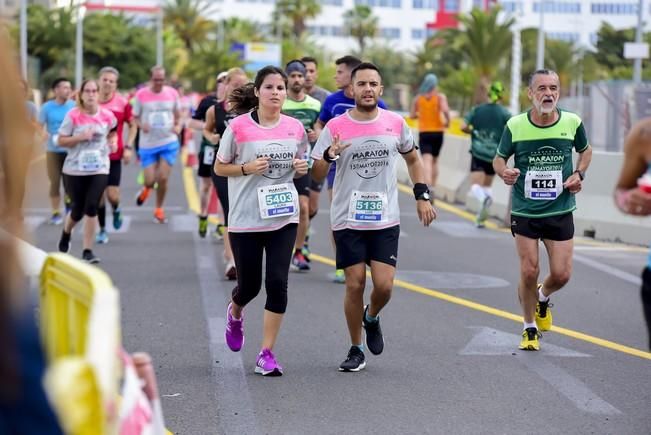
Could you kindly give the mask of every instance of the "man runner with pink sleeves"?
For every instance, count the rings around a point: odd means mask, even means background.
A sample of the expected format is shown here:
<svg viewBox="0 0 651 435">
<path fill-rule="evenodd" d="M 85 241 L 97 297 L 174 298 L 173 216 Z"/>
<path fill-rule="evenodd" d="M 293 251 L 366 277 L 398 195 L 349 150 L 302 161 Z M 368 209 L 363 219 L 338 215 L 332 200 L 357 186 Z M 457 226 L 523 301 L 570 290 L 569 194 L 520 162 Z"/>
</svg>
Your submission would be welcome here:
<svg viewBox="0 0 651 435">
<path fill-rule="evenodd" d="M 428 227 L 436 215 L 431 203 L 422 165 L 410 129 L 402 117 L 377 106 L 383 90 L 379 69 L 371 63 L 362 63 L 352 70 L 351 83 L 355 106 L 342 115 L 332 119 L 325 126 L 313 150 L 313 177 L 318 181 L 325 177 L 332 162 L 337 160 L 331 212 L 331 226 L 336 244 L 336 268 L 344 269 L 346 288 L 344 307 L 352 346 L 345 361 L 339 367 L 340 371 L 358 372 L 366 366 L 362 340 L 362 325 L 366 331 L 366 343 L 371 353 L 377 355 L 383 352 L 384 341 L 379 321 L 379 313 L 390 299 L 397 261 L 400 215 L 395 167 L 399 154 L 405 159 L 414 188 L 418 215 L 421 222 Z M 367 263 L 370 267 L 373 285 L 369 305 L 363 306 Z"/>
<path fill-rule="evenodd" d="M 155 222 L 160 223 L 167 222 L 163 208 L 164 199 L 166 195 L 168 179 L 177 157 L 180 146 L 178 140 L 178 135 L 181 129 L 179 96 L 176 90 L 165 85 L 165 68 L 158 66 L 151 68 L 151 80 L 150 85 L 139 90 L 134 97 L 133 112 L 140 130 L 139 149 L 139 154 L 144 173 L 144 185 L 137 198 L 137 205 L 141 206 L 146 200 L 155 184 L 158 184 L 156 195 L 156 207 L 154 213 Z"/>
</svg>

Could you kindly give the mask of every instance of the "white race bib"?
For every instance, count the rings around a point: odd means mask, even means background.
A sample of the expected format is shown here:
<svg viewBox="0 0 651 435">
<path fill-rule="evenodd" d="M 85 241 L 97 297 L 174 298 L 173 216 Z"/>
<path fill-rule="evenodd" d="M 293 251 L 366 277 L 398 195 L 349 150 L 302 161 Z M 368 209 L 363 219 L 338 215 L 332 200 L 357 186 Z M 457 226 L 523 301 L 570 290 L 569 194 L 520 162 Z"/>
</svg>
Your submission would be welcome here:
<svg viewBox="0 0 651 435">
<path fill-rule="evenodd" d="M 525 177 L 525 196 L 527 199 L 538 200 L 556 200 L 563 190 L 562 170 L 536 171 L 528 170 Z"/>
<path fill-rule="evenodd" d="M 203 164 L 206 165 L 212 165 L 214 162 L 215 147 L 207 146 L 204 149 L 203 160 Z"/>
<path fill-rule="evenodd" d="M 99 150 L 84 150 L 80 152 L 79 161 L 79 165 L 78 170 L 85 172 L 94 172 L 99 170 L 102 166 L 102 158 Z"/>
<path fill-rule="evenodd" d="M 293 184 L 284 183 L 282 184 L 271 185 L 258 188 L 258 197 L 260 213 L 262 219 L 267 219 L 281 217 L 293 216 L 298 213 L 298 197 Z"/>
<path fill-rule="evenodd" d="M 173 124 L 172 115 L 169 111 L 154 111 L 149 116 L 149 122 L 151 127 L 155 129 L 171 129 Z"/>
<path fill-rule="evenodd" d="M 349 202 L 348 221 L 359 222 L 383 222 L 387 220 L 387 215 L 386 215 L 388 203 L 386 192 L 369 192 L 353 191 Z"/>
</svg>

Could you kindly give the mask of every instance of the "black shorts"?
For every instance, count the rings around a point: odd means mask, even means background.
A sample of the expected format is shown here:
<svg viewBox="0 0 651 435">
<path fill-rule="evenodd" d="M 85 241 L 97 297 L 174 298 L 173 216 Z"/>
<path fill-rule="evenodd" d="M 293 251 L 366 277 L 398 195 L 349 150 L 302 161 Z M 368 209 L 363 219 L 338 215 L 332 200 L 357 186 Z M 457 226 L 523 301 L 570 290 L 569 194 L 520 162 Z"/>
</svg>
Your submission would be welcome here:
<svg viewBox="0 0 651 435">
<path fill-rule="evenodd" d="M 309 187 L 310 191 L 319 192 L 321 192 L 323 186 L 323 182 L 318 182 L 315 180 L 310 176 L 310 182 Z"/>
<path fill-rule="evenodd" d="M 649 349 L 651 349 L 651 269 L 647 266 L 644 270 L 642 276 L 641 298 L 642 300 L 643 310 L 645 317 L 647 325 L 649 342 Z"/>
<path fill-rule="evenodd" d="M 336 268 L 341 269 L 361 263 L 365 263 L 370 265 L 371 261 L 378 261 L 396 267 L 397 261 L 400 226 L 398 225 L 392 227 L 378 230 L 360 230 L 346 229 L 333 231 L 336 248 Z"/>
<path fill-rule="evenodd" d="M 493 167 L 492 162 L 488 162 L 480 159 L 472 155 L 471 158 L 471 172 L 483 172 L 487 175 L 491 176 L 495 175 L 495 171 Z"/>
<path fill-rule="evenodd" d="M 228 177 L 221 176 L 217 175 L 213 170 L 210 175 L 214 186 L 217 193 L 218 199 L 221 205 L 224 219 L 223 225 L 227 227 L 228 225 L 229 204 L 228 187 Z"/>
<path fill-rule="evenodd" d="M 122 164 L 121 160 L 110 160 L 110 168 L 108 176 L 108 181 L 107 186 L 120 186 L 121 180 Z"/>
<path fill-rule="evenodd" d="M 209 163 L 204 162 L 205 152 L 205 148 L 199 152 L 198 157 L 199 162 L 198 169 L 198 176 L 204 178 L 211 177 L 213 171 L 214 159 L 215 154 L 217 150 L 214 151 L 213 156 Z"/>
<path fill-rule="evenodd" d="M 538 218 L 534 218 L 511 215 L 511 231 L 514 237 L 516 234 L 533 239 L 544 239 L 556 241 L 564 241 L 572 239 L 575 231 L 572 212 L 567 214 Z"/>
<path fill-rule="evenodd" d="M 435 157 L 439 156 L 442 147 L 444 132 L 424 132 L 419 134 L 419 147 L 421 154 L 431 154 Z"/>
<path fill-rule="evenodd" d="M 293 178 L 294 185 L 298 192 L 299 196 L 309 196 L 310 190 L 310 182 L 311 178 L 309 173 L 305 175 L 298 178 Z"/>
</svg>

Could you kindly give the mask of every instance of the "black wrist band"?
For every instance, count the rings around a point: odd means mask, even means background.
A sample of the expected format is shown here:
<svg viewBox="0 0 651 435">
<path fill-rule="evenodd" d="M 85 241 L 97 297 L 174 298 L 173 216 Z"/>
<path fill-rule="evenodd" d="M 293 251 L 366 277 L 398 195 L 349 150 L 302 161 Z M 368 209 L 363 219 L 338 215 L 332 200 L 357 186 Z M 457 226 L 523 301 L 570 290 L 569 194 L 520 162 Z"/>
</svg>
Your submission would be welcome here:
<svg viewBox="0 0 651 435">
<path fill-rule="evenodd" d="M 241 167 L 241 171 L 243 176 L 247 176 L 248 174 L 245 172 L 244 167 L 245 164 L 242 164 Z"/>
<path fill-rule="evenodd" d="M 332 163 L 338 159 L 340 157 L 338 156 L 334 157 L 336 158 L 331 158 L 329 155 L 329 153 L 330 147 L 327 147 L 323 154 L 323 158 L 326 162 L 331 163 Z"/>
<path fill-rule="evenodd" d="M 420 198 L 423 193 L 429 193 L 429 189 L 426 183 L 415 183 L 414 188 L 413 186 L 413 191 L 416 201 Z"/>
</svg>

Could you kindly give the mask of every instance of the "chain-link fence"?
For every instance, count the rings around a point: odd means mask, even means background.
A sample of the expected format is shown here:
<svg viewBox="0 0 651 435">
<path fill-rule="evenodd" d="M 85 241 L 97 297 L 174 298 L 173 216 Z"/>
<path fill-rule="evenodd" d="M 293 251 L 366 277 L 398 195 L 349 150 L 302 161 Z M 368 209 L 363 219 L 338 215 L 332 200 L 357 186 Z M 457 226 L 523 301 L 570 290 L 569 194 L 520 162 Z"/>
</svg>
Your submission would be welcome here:
<svg viewBox="0 0 651 435">
<path fill-rule="evenodd" d="M 631 81 L 598 81 L 585 86 L 583 95 L 563 98 L 559 103 L 560 107 L 575 112 L 580 115 L 583 120 L 590 143 L 595 150 L 618 152 L 622 151 L 625 138 L 632 125 L 641 118 L 651 116 L 651 86 L 645 83 L 636 88 Z"/>
</svg>

